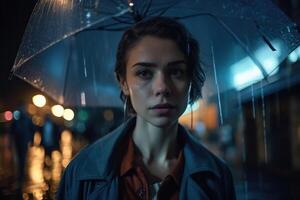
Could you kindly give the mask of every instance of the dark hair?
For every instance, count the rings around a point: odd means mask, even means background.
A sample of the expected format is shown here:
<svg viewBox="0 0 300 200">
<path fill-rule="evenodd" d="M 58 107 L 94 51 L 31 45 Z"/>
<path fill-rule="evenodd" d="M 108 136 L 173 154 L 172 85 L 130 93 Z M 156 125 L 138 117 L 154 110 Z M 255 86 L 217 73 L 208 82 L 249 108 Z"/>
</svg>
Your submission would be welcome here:
<svg viewBox="0 0 300 200">
<path fill-rule="evenodd" d="M 205 74 L 200 64 L 199 55 L 199 48 L 198 43 L 192 36 L 188 30 L 181 24 L 175 20 L 171 18 L 165 17 L 154 17 L 144 20 L 143 20 L 136 24 L 132 27 L 125 31 L 119 43 L 116 56 L 116 60 L 115 71 L 118 81 L 120 81 L 120 77 L 125 78 L 126 76 L 126 69 L 127 55 L 130 49 L 134 47 L 144 36 L 154 36 L 159 38 L 168 39 L 174 41 L 185 56 L 187 63 L 192 82 L 191 81 L 190 103 L 192 103 L 202 96 L 201 94 L 201 90 L 205 80 Z M 135 113 L 135 112 L 128 97 L 127 107 L 130 113 Z M 124 94 L 121 89 L 120 99 L 124 102 L 126 98 Z"/>
</svg>

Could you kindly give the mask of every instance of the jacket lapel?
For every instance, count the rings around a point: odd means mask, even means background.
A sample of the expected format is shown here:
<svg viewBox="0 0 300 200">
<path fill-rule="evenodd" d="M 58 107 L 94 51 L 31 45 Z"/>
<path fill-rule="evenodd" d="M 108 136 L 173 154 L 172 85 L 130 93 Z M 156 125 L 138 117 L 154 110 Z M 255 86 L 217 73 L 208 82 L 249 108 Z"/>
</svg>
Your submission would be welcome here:
<svg viewBox="0 0 300 200">
<path fill-rule="evenodd" d="M 119 199 L 118 188 L 118 184 L 119 180 L 120 179 L 116 178 L 106 182 L 108 181 L 88 181 L 87 180 L 86 185 L 93 185 L 94 188 L 90 191 L 85 191 L 85 194 L 87 194 L 86 199 L 91 200 L 108 199 L 115 200 Z"/>
<path fill-rule="evenodd" d="M 127 122 L 123 124 L 112 132 L 103 137 L 94 144 L 88 147 L 90 152 L 86 155 L 86 159 L 78 166 L 79 176 L 77 176 L 77 180 L 82 184 L 83 191 L 81 192 L 86 196 L 83 198 L 92 200 L 101 199 L 109 199 L 116 200 L 118 199 L 119 183 L 119 179 L 117 175 L 118 171 L 119 161 L 120 161 L 118 147 L 122 140 L 126 135 L 130 131 L 128 131 L 135 123 L 135 118 L 130 118 Z"/>
<path fill-rule="evenodd" d="M 194 138 L 183 126 L 179 126 L 179 130 L 183 137 L 185 144 L 183 148 L 184 158 L 185 159 L 184 166 L 184 170 L 182 175 L 182 179 L 180 191 L 180 200 L 187 199 L 210 199 L 208 200 L 218 199 L 219 194 L 216 192 L 219 185 L 218 186 L 221 176 L 217 164 L 210 152 L 204 148 L 198 139 Z"/>
<path fill-rule="evenodd" d="M 80 174 L 77 178 L 80 180 L 90 180 L 94 179 L 103 180 L 109 181 L 115 177 L 118 170 L 118 165 L 120 161 L 119 156 L 120 153 L 117 148 L 121 142 L 128 132 L 128 131 L 135 123 L 135 118 L 131 118 L 125 123 L 124 123 L 112 132 L 103 137 L 94 144 L 89 147 L 89 152 L 86 156 L 86 158 L 79 167 Z"/>
</svg>

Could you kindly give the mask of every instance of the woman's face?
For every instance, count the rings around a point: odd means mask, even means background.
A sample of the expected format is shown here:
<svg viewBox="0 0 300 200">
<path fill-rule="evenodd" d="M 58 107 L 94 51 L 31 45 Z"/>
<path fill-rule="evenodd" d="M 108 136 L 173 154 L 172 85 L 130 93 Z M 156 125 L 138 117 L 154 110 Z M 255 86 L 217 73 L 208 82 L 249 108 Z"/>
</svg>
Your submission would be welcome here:
<svg viewBox="0 0 300 200">
<path fill-rule="evenodd" d="M 133 107 L 139 117 L 156 126 L 162 127 L 170 125 L 177 121 L 179 117 L 184 111 L 187 105 L 188 97 L 188 90 L 190 79 L 184 54 L 180 51 L 175 42 L 168 39 L 163 39 L 152 36 L 145 36 L 132 48 L 127 52 L 126 75 L 125 79 L 121 80 L 121 86 L 125 95 L 129 96 Z"/>
</svg>

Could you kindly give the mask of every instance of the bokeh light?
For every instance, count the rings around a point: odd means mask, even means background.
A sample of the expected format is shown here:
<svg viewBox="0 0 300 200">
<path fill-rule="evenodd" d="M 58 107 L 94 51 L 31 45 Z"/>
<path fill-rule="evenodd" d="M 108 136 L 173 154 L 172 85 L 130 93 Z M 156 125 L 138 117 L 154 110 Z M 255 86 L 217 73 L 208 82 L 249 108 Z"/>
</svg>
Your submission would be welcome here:
<svg viewBox="0 0 300 200">
<path fill-rule="evenodd" d="M 37 113 L 37 109 L 33 104 L 29 104 L 27 107 L 27 112 L 31 115 L 35 115 Z"/>
<path fill-rule="evenodd" d="M 78 124 L 77 122 L 76 128 L 78 132 L 82 133 L 86 130 L 86 126 L 85 123 L 81 122 L 79 122 Z"/>
<path fill-rule="evenodd" d="M 46 105 L 46 99 L 43 95 L 39 94 L 34 96 L 33 95 L 32 100 L 34 105 L 38 107 L 42 107 Z"/>
<path fill-rule="evenodd" d="M 33 140 L 33 145 L 35 146 L 39 146 L 41 144 L 42 136 L 41 138 L 41 133 L 37 131 L 38 132 L 35 132 Z"/>
<path fill-rule="evenodd" d="M 21 112 L 19 110 L 15 110 L 13 113 L 13 117 L 15 120 L 19 120 L 21 116 Z"/>
<path fill-rule="evenodd" d="M 72 139 L 72 133 L 70 131 L 66 130 L 64 130 L 61 135 L 61 143 L 63 144 L 67 144 L 71 143 Z"/>
<path fill-rule="evenodd" d="M 86 113 L 88 112 L 84 110 L 80 110 L 78 113 L 78 115 L 77 115 L 79 120 L 82 121 L 87 121 L 89 117 L 88 113 Z"/>
<path fill-rule="evenodd" d="M 298 60 L 298 56 L 296 52 L 294 50 L 293 52 L 289 54 L 288 59 L 289 62 L 294 63 Z"/>
<path fill-rule="evenodd" d="M 7 121 L 9 121 L 13 119 L 13 115 L 11 111 L 8 111 L 4 112 L 4 119 Z"/>
<path fill-rule="evenodd" d="M 32 120 L 33 124 L 39 126 L 43 126 L 44 124 L 44 118 L 40 116 L 36 115 L 34 115 L 33 117 L 32 115 Z"/>
<path fill-rule="evenodd" d="M 63 114 L 63 118 L 68 121 L 69 121 L 73 120 L 74 116 L 74 113 L 72 109 L 65 109 Z"/>
<path fill-rule="evenodd" d="M 105 110 L 103 114 L 105 120 L 108 121 L 112 121 L 114 118 L 114 114 L 112 110 L 108 109 L 109 110 Z"/>
<path fill-rule="evenodd" d="M 52 166 L 51 173 L 51 177 L 53 181 L 59 182 L 61 178 L 62 168 L 62 157 L 61 153 L 57 150 L 54 150 L 51 154 Z"/>
<path fill-rule="evenodd" d="M 62 132 L 61 136 L 61 140 L 60 147 L 62 154 L 62 166 L 65 168 L 69 163 L 72 157 L 72 151 L 73 153 L 72 146 L 72 133 L 70 131 L 66 130 Z"/>
<path fill-rule="evenodd" d="M 64 114 L 64 110 L 63 106 L 59 105 L 55 105 L 51 107 L 51 111 L 54 116 L 58 117 L 62 117 Z"/>
</svg>

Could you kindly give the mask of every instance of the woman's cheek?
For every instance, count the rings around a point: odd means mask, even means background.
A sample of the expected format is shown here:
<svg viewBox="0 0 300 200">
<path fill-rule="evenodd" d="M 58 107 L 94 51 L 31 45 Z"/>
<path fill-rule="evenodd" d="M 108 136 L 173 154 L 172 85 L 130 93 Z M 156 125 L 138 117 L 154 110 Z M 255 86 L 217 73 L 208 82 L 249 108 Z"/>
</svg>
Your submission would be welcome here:
<svg viewBox="0 0 300 200">
<path fill-rule="evenodd" d="M 146 91 L 147 91 L 143 85 L 139 84 L 132 84 L 130 88 L 129 89 L 131 98 L 135 99 L 134 100 L 134 101 L 138 101 L 140 100 L 144 101 L 144 100 L 146 97 Z"/>
</svg>

